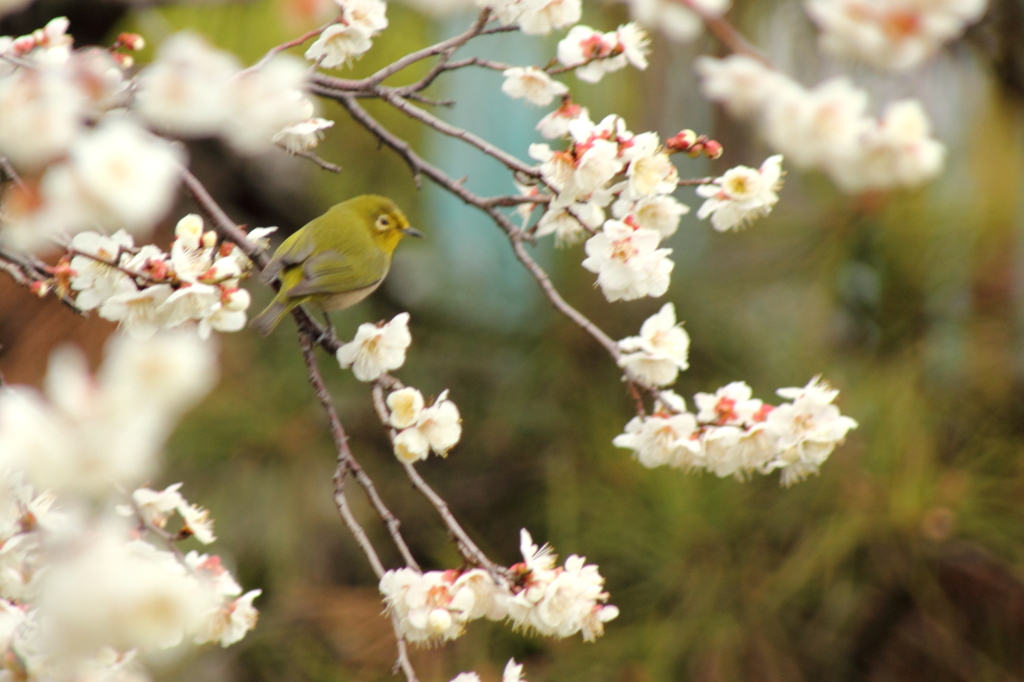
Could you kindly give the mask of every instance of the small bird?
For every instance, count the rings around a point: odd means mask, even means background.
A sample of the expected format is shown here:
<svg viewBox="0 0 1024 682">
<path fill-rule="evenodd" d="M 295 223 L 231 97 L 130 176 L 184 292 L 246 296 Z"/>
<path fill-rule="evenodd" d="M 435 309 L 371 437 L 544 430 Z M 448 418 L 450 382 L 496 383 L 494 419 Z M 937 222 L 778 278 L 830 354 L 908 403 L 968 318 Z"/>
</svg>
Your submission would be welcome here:
<svg viewBox="0 0 1024 682">
<path fill-rule="evenodd" d="M 348 308 L 362 300 L 378 288 L 389 270 L 394 249 L 405 235 L 423 238 L 423 234 L 410 226 L 406 217 L 393 201 L 383 196 L 361 195 L 336 205 L 298 230 L 282 243 L 259 277 L 267 283 L 279 277 L 281 286 L 274 300 L 250 323 L 265 337 L 275 328 L 282 318 L 297 306 L 308 303 L 326 312 Z"/>
</svg>

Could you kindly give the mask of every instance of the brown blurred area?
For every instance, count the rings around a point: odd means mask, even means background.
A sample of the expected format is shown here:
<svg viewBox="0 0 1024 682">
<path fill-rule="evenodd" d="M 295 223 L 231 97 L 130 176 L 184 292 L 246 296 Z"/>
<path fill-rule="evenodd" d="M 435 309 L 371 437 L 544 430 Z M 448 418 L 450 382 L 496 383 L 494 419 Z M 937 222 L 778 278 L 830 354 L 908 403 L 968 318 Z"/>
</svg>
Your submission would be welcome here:
<svg viewBox="0 0 1024 682">
<path fill-rule="evenodd" d="M 428 188 L 418 192 L 403 164 L 332 105 L 322 114 L 337 121 L 319 152 L 345 169 L 337 177 L 284 153 L 243 160 L 211 140 L 188 143 L 192 169 L 236 222 L 290 232 L 339 199 L 369 191 L 393 196 L 429 238 L 404 248 L 388 287 L 335 320 L 340 336 L 351 336 L 358 324 L 410 310 L 414 343 L 400 377 L 429 396 L 447 388 L 463 413 L 464 439 L 448 458 L 419 466 L 488 555 L 507 564 L 517 561 L 518 529 L 599 564 L 621 615 L 595 644 L 534 638 L 499 624 L 475 621 L 461 640 L 413 654 L 422 681 L 443 681 L 472 668 L 491 682 L 514 655 L 530 680 L 940 682 L 1024 680 L 1024 36 L 1024 6 L 1017 0 L 992 0 L 986 18 L 919 72 L 887 77 L 858 66 L 807 59 L 815 35 L 793 2 L 737 2 L 731 16 L 752 39 L 808 85 L 841 67 L 872 91 L 875 110 L 897 97 L 920 96 L 948 148 L 947 172 L 931 186 L 913 191 L 845 197 L 819 175 L 791 170 L 774 214 L 740 234 L 717 234 L 690 214 L 670 243 L 676 263 L 671 291 L 663 300 L 610 305 L 595 291 L 579 250 L 536 249 L 565 297 L 618 339 L 630 335 L 665 301 L 673 301 L 693 340 L 690 366 L 675 389 L 684 396 L 745 379 L 764 400 L 819 373 L 840 389 L 840 408 L 861 423 L 816 477 L 787 490 L 768 477 L 746 482 L 643 468 L 611 444 L 634 409 L 614 366 L 587 336 L 548 309 L 535 290 L 496 270 L 484 278 L 495 299 L 461 276 L 467 260 L 509 257 L 502 243 L 470 242 L 477 251 L 445 251 L 478 235 Z M 161 662 L 160 680 L 392 680 L 393 639 L 369 568 L 331 502 L 332 446 L 303 370 L 289 322 L 266 340 L 247 331 L 221 337 L 221 385 L 179 428 L 168 448 L 166 474 L 154 486 L 184 481 L 187 498 L 212 509 L 220 539 L 215 547 L 247 589 L 262 587 L 260 627 L 234 648 L 206 649 Z M 700 101 L 690 63 L 694 54 L 721 53 L 711 38 L 680 47 L 657 35 L 649 71 L 616 74 L 597 87 L 565 79 L 596 119 L 617 111 L 635 130 L 708 132 L 726 146 L 720 162 L 680 162 L 682 175 L 698 177 L 742 163 L 756 166 L 769 153 L 751 129 Z M 128 27 L 153 40 L 189 25 L 251 63 L 267 48 L 308 28 L 286 0 L 147 5 L 42 0 L 0 22 L 0 34 L 24 32 L 66 12 L 78 41 L 102 43 Z M 432 509 L 416 496 L 394 462 L 363 385 L 321 357 L 354 450 L 398 517 L 416 556 L 428 570 L 460 565 Z M 0 272 L 0 367 L 7 382 L 39 384 L 52 346 L 72 340 L 98 364 L 111 324 L 28 294 Z M 392 26 L 353 72 L 357 77 L 462 26 L 462 18 L 432 22 L 397 1 L 388 8 Z M 429 156 L 462 162 L 405 118 L 370 104 L 373 113 Z M 356 510 L 389 567 L 400 561 L 365 501 L 353 493 Z M 587 2 L 585 21 L 608 28 L 626 17 L 622 5 Z M 438 114 L 497 121 L 518 104 L 499 100 L 495 75 L 492 108 Z M 154 239 L 166 247 L 176 220 L 197 208 L 183 196 Z M 524 54 L 546 62 L 554 43 L 537 41 Z M 533 132 L 525 127 L 509 143 L 522 157 Z M 435 94 L 456 99 L 473 94 L 456 84 Z M 526 312 L 495 323 L 502 307 Z M 696 210 L 698 199 L 687 189 L 678 196 Z M 269 295 L 252 284 L 256 309 Z M 495 191 L 514 191 L 502 175 Z"/>
</svg>

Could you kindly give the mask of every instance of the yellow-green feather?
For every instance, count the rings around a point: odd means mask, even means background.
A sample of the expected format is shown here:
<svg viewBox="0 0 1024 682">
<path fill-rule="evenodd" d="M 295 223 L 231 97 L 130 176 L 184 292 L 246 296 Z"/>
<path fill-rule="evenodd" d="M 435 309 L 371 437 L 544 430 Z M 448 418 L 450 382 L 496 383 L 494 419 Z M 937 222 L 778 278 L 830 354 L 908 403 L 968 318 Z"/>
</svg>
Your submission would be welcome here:
<svg viewBox="0 0 1024 682">
<path fill-rule="evenodd" d="M 408 225 L 406 217 L 389 198 L 373 195 L 363 195 L 338 204 L 297 231 L 280 245 L 261 277 L 268 281 L 276 277 L 282 282 L 275 300 L 250 323 L 266 336 L 296 306 L 308 303 L 321 307 L 333 302 L 332 309 L 340 309 L 352 303 L 337 305 L 337 296 L 375 286 L 388 272 L 393 251 L 401 240 Z M 377 229 L 377 221 L 383 214 L 391 223 L 386 229 Z"/>
</svg>

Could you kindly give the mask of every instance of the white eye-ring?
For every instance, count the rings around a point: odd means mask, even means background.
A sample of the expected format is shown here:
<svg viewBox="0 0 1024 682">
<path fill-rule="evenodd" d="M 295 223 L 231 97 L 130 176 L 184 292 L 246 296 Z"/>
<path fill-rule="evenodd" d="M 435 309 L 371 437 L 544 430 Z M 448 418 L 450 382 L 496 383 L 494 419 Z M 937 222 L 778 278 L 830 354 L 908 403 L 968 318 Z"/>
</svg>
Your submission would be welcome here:
<svg viewBox="0 0 1024 682">
<path fill-rule="evenodd" d="M 390 218 L 386 215 L 382 214 L 377 219 L 375 224 L 376 228 L 380 231 L 384 231 L 391 228 L 392 222 Z"/>
</svg>

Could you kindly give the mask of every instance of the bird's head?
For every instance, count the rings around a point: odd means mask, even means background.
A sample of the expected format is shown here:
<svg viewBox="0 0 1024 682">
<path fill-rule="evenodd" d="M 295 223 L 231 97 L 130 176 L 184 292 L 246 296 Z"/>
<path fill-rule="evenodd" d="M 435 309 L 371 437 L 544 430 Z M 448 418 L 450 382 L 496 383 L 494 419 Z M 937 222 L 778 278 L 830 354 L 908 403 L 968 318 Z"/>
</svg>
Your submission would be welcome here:
<svg viewBox="0 0 1024 682">
<path fill-rule="evenodd" d="M 422 238 L 423 234 L 409 225 L 408 219 L 392 200 L 378 195 L 365 195 L 352 200 L 356 203 L 355 210 L 364 218 L 363 223 L 368 226 L 372 237 L 379 247 L 390 255 L 404 236 L 408 235 Z"/>
</svg>

